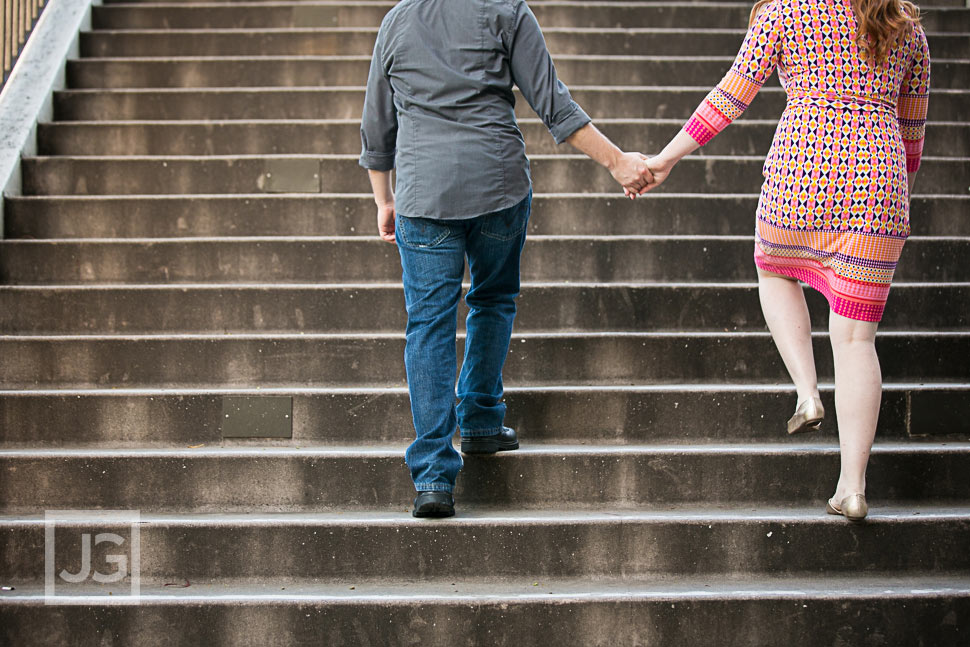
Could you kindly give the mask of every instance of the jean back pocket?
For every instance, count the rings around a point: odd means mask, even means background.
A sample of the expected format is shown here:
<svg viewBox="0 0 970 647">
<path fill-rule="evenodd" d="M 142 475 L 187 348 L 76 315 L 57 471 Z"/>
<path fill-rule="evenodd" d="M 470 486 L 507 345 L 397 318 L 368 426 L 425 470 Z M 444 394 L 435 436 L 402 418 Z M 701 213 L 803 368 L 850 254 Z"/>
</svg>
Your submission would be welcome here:
<svg viewBox="0 0 970 647">
<path fill-rule="evenodd" d="M 510 241 L 521 237 L 528 224 L 531 202 L 531 193 L 527 198 L 514 206 L 488 215 L 482 218 L 481 234 L 493 239 L 504 242 Z"/>
<path fill-rule="evenodd" d="M 446 223 L 434 219 L 398 216 L 396 225 L 402 241 L 408 246 L 419 248 L 435 247 L 445 241 L 453 231 Z"/>
</svg>

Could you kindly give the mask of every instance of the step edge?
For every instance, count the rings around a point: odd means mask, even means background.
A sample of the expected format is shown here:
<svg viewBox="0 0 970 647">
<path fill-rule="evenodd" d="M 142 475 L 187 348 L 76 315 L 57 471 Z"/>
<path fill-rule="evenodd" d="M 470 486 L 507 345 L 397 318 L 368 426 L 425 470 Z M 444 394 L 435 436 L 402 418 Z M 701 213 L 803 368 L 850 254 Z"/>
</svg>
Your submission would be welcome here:
<svg viewBox="0 0 970 647">
<path fill-rule="evenodd" d="M 298 396 L 321 395 L 370 395 L 394 393 L 403 395 L 408 393 L 407 386 L 369 387 L 215 387 L 209 388 L 66 388 L 36 389 L 0 389 L 0 398 L 21 397 L 102 397 L 165 396 L 169 397 L 231 395 L 291 395 Z M 576 385 L 508 386 L 504 389 L 506 393 L 613 393 L 617 394 L 684 393 L 794 393 L 794 386 L 771 383 L 732 384 L 728 383 L 690 383 L 674 384 L 659 384 L 625 385 Z M 886 382 L 882 389 L 889 392 L 970 391 L 970 382 Z M 819 387 L 822 392 L 834 392 L 834 383 L 820 382 Z"/>
<path fill-rule="evenodd" d="M 400 459 L 407 442 L 377 446 L 304 444 L 299 447 L 281 446 L 186 447 L 92 448 L 0 449 L 0 460 L 39 460 L 55 458 L 77 460 L 122 459 L 131 460 L 164 459 L 202 459 L 209 460 L 256 457 L 280 459 L 334 459 L 347 458 Z M 690 445 L 680 444 L 596 445 L 548 444 L 526 446 L 492 460 L 514 460 L 518 457 L 603 457 L 688 455 L 705 456 L 746 455 L 769 456 L 822 456 L 837 455 L 839 450 L 836 439 L 812 443 L 754 443 L 734 444 L 721 442 Z M 956 455 L 970 457 L 970 441 L 921 441 L 917 442 L 877 441 L 872 448 L 872 455 Z"/>
<path fill-rule="evenodd" d="M 106 334 L 102 333 L 82 334 L 0 334 L 0 342 L 64 342 L 81 341 L 128 342 L 151 341 L 161 342 L 182 341 L 290 341 L 294 340 L 313 341 L 358 341 L 405 340 L 405 331 L 345 332 L 269 332 L 263 333 L 254 331 L 241 333 L 210 332 L 194 333 L 134 333 Z M 770 339 L 769 331 L 736 331 L 730 332 L 706 330 L 694 331 L 553 331 L 517 332 L 512 333 L 512 341 L 519 340 L 524 343 L 530 340 L 571 339 L 611 339 L 644 340 L 661 339 L 682 340 L 703 339 L 735 340 L 740 338 L 755 339 Z M 960 339 L 970 338 L 970 330 L 889 330 L 876 332 L 876 338 L 917 337 L 927 339 L 939 338 Z M 812 331 L 812 339 L 828 339 L 828 331 Z M 463 339 L 466 333 L 458 332 L 457 339 Z"/>
<path fill-rule="evenodd" d="M 665 602 L 782 600 L 801 601 L 931 599 L 970 599 L 970 575 L 960 572 L 931 576 L 900 575 L 888 572 L 854 574 L 852 578 L 807 572 L 796 576 L 779 577 L 717 573 L 693 579 L 672 572 L 668 577 L 678 580 L 678 584 L 661 584 L 663 575 L 646 578 L 585 577 L 581 578 L 504 578 L 500 580 L 437 578 L 416 586 L 413 580 L 345 578 L 324 584 L 314 581 L 299 592 L 268 591 L 269 585 L 247 585 L 231 579 L 215 580 L 210 584 L 193 584 L 191 589 L 162 589 L 151 593 L 142 589 L 137 597 L 100 594 L 60 596 L 56 603 L 111 606 L 133 604 L 160 606 L 208 603 L 212 605 L 259 604 L 290 605 L 311 603 L 364 605 L 423 604 L 447 606 L 462 604 L 506 605 L 617 602 Z M 17 591 L 0 594 L 3 604 L 22 607 L 53 603 L 46 596 L 43 582 L 19 584 Z M 460 586 L 469 593 L 440 593 L 447 584 Z M 556 593 L 549 588 L 575 587 L 582 590 Z M 394 592 L 363 592 L 381 587 L 402 589 Z M 307 580 L 286 580 L 291 590 Z M 244 590 L 232 593 L 226 590 L 227 583 Z M 508 591 L 514 587 L 522 590 L 514 593 Z M 432 591 L 421 591 L 422 585 Z"/>
<path fill-rule="evenodd" d="M 752 512 L 752 505 L 721 506 L 706 508 L 701 505 L 685 505 L 676 509 L 652 510 L 619 508 L 593 511 L 582 508 L 503 510 L 481 506 L 462 506 L 462 514 L 446 522 L 448 527 L 545 526 L 655 525 L 675 523 L 688 526 L 712 525 L 737 526 L 779 524 L 785 527 L 845 524 L 844 520 L 825 514 L 816 506 L 757 506 L 757 512 Z M 309 512 L 271 513 L 259 512 L 193 513 L 188 511 L 175 513 L 137 512 L 139 528 L 185 529 L 361 527 L 393 528 L 406 527 L 421 528 L 438 527 L 399 511 L 369 510 Z M 898 524 L 921 525 L 947 523 L 970 524 L 970 499 L 963 505 L 926 504 L 915 501 L 913 506 L 882 505 L 872 508 L 866 524 Z M 58 526 L 79 527 L 90 525 L 92 511 L 62 510 L 45 510 L 43 514 L 18 515 L 0 512 L 0 532 L 6 530 L 43 528 L 54 518 Z M 98 519 L 104 527 L 130 525 L 134 514 Z"/>
</svg>

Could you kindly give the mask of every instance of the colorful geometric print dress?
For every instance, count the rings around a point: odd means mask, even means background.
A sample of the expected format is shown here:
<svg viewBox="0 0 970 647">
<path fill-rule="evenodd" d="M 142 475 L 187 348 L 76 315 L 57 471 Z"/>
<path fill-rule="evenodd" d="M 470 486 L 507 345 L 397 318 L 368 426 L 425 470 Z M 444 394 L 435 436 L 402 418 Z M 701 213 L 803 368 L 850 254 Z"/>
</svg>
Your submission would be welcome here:
<svg viewBox="0 0 970 647">
<path fill-rule="evenodd" d="M 760 269 L 802 280 L 823 294 L 834 312 L 852 319 L 877 322 L 881 319 L 900 252 L 910 232 L 907 174 L 919 168 L 928 102 L 930 59 L 924 31 L 918 26 L 890 52 L 887 64 L 877 67 L 868 63 L 855 43 L 856 21 L 850 0 L 778 0 L 765 6 L 748 32 L 732 68 L 704 100 L 683 129 L 703 146 L 744 111 L 776 66 L 788 99 L 764 167 L 764 180 L 757 212 L 755 262 Z"/>
</svg>

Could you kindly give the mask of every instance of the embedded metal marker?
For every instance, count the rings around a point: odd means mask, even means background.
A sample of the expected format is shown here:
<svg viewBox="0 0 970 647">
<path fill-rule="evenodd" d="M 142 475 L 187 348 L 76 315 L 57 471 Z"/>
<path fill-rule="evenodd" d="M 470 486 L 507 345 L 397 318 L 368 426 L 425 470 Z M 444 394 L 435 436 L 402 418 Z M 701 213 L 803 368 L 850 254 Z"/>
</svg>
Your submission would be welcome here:
<svg viewBox="0 0 970 647">
<path fill-rule="evenodd" d="M 222 399 L 221 434 L 223 438 L 292 438 L 292 396 L 227 396 Z"/>
<path fill-rule="evenodd" d="M 264 162 L 263 172 L 258 181 L 259 190 L 270 193 L 321 193 L 321 165 L 319 160 L 309 159 L 269 159 Z"/>
</svg>

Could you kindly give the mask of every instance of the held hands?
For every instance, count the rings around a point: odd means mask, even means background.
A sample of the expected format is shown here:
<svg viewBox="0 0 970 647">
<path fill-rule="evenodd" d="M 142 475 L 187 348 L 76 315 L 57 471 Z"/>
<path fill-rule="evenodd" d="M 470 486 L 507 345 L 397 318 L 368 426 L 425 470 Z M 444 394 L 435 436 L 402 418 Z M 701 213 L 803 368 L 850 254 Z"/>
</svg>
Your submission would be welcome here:
<svg viewBox="0 0 970 647">
<path fill-rule="evenodd" d="M 646 170 L 643 175 L 643 182 L 641 187 L 635 193 L 626 187 L 624 187 L 624 194 L 634 200 L 639 195 L 643 195 L 661 184 L 666 180 L 676 161 L 663 160 L 660 155 L 652 158 L 645 158 L 645 162 Z"/>
<path fill-rule="evenodd" d="M 640 153 L 623 153 L 611 171 L 613 177 L 624 187 L 624 194 L 632 199 L 644 194 L 660 185 L 665 181 L 677 160 L 664 159 L 661 154 L 650 159 Z"/>
<path fill-rule="evenodd" d="M 378 223 L 378 232 L 382 240 L 389 243 L 395 243 L 395 207 L 393 201 L 382 205 L 378 205 L 377 217 Z"/>
<path fill-rule="evenodd" d="M 621 154 L 610 169 L 613 178 L 624 188 L 624 194 L 632 199 L 643 192 L 653 180 L 653 176 L 646 162 L 648 158 L 640 153 L 630 152 Z"/>
<path fill-rule="evenodd" d="M 678 132 L 658 155 L 649 159 L 646 164 L 653 177 L 639 192 L 640 195 L 655 188 L 664 182 L 678 161 L 698 149 L 700 145 L 692 136 L 682 129 Z"/>
</svg>

